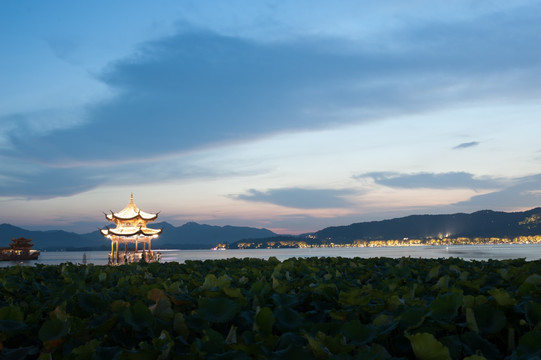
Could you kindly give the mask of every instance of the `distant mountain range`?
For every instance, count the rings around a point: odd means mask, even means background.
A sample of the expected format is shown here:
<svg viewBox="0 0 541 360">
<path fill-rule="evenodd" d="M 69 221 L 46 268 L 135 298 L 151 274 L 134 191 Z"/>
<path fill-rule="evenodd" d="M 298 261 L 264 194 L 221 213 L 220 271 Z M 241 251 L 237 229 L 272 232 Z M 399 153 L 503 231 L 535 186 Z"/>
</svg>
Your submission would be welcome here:
<svg viewBox="0 0 541 360">
<path fill-rule="evenodd" d="M 323 243 L 350 244 L 357 240 L 366 241 L 376 241 L 412 239 L 459 238 L 512 238 L 520 236 L 541 235 L 541 207 L 522 212 L 503 212 L 484 210 L 468 214 L 462 213 L 443 215 L 415 215 L 387 220 L 356 223 L 345 226 L 328 227 L 314 233 L 297 237 L 291 236 L 276 236 L 265 238 L 244 240 L 231 244 L 230 247 L 235 248 L 238 244 L 274 242 L 280 241 L 289 242 L 301 240 L 309 244 L 314 244 L 318 245 Z"/>
<path fill-rule="evenodd" d="M 487 210 L 478 211 L 470 214 L 461 213 L 446 215 L 414 215 L 388 220 L 357 223 L 346 226 L 329 227 L 315 233 L 315 238 L 320 240 L 329 239 L 339 242 L 350 242 L 354 240 L 400 240 L 405 238 L 418 239 L 445 237 L 459 238 L 457 237 L 476 238 L 499 237 L 497 238 L 536 235 L 541 234 L 541 208 L 538 207 L 524 212 L 502 212 Z"/>
<path fill-rule="evenodd" d="M 163 228 L 163 234 L 153 242 L 153 248 L 198 249 L 214 247 L 217 243 L 227 242 L 231 243 L 244 238 L 258 238 L 276 236 L 271 230 L 246 227 L 228 226 L 217 226 L 205 225 L 192 222 L 176 227 L 166 222 L 149 225 L 154 228 Z M 8 246 L 12 238 L 23 237 L 33 239 L 34 249 L 47 250 L 87 250 L 110 249 L 110 242 L 102 236 L 98 230 L 85 234 L 79 234 L 60 230 L 40 231 L 31 231 L 8 224 L 0 224 L 0 246 Z"/>
<path fill-rule="evenodd" d="M 217 243 L 229 243 L 234 248 L 238 242 L 250 242 L 257 243 L 280 240 L 290 241 L 301 240 L 311 244 L 332 243 L 351 243 L 356 240 L 371 241 L 382 240 L 423 239 L 447 237 L 456 238 L 460 237 L 473 238 L 479 237 L 483 238 L 494 237 L 502 238 L 535 235 L 541 235 L 541 207 L 522 212 L 502 212 L 487 210 L 480 211 L 469 214 L 461 213 L 445 215 L 415 215 L 387 220 L 356 223 L 345 226 L 328 227 L 314 233 L 297 236 L 290 235 L 280 236 L 267 229 L 231 226 L 212 226 L 190 222 L 178 227 L 165 222 L 152 224 L 153 228 L 163 228 L 163 233 L 153 244 L 153 248 L 198 249 L 214 247 Z M 42 231 L 31 231 L 4 223 L 0 227 L 0 246 L 8 246 L 12 238 L 23 237 L 32 239 L 36 249 L 47 250 L 79 250 L 108 249 L 111 243 L 100 235 L 99 230 L 84 235 L 60 230 Z"/>
</svg>

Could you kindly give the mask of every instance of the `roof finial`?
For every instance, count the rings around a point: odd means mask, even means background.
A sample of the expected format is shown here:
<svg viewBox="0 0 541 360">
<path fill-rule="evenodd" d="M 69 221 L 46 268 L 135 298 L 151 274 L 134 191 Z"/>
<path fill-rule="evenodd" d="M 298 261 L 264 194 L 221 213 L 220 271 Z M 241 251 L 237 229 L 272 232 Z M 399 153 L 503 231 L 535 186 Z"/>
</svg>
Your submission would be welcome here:
<svg viewBox="0 0 541 360">
<path fill-rule="evenodd" d="M 133 193 L 132 191 L 130 198 L 130 203 L 133 204 L 134 202 L 134 198 Z"/>
</svg>

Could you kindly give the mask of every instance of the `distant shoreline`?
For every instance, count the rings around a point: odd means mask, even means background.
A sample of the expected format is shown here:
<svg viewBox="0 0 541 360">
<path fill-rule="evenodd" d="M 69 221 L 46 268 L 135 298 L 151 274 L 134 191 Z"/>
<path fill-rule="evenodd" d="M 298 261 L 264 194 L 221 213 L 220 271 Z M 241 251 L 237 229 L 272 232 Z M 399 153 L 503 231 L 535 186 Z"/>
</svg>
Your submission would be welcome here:
<svg viewBox="0 0 541 360">
<path fill-rule="evenodd" d="M 450 239 L 438 239 L 420 240 L 416 239 L 408 240 L 400 240 L 364 241 L 360 240 L 353 243 L 338 243 L 310 244 L 300 240 L 296 242 L 289 241 L 274 241 L 252 243 L 247 241 L 242 241 L 232 247 L 228 244 L 221 244 L 223 249 L 233 250 L 252 249 L 264 250 L 269 249 L 321 248 L 363 248 L 386 247 L 405 247 L 438 246 L 487 245 L 541 244 L 541 235 L 539 236 L 523 236 L 515 238 L 480 238 L 470 239 L 464 238 Z M 40 251 L 61 252 L 65 251 L 73 252 L 96 251 L 110 251 L 106 245 L 101 247 L 65 248 L 49 248 L 39 249 Z M 179 247 L 167 246 L 160 247 L 158 244 L 157 248 L 161 250 L 216 250 L 216 247 L 200 246 Z"/>
</svg>

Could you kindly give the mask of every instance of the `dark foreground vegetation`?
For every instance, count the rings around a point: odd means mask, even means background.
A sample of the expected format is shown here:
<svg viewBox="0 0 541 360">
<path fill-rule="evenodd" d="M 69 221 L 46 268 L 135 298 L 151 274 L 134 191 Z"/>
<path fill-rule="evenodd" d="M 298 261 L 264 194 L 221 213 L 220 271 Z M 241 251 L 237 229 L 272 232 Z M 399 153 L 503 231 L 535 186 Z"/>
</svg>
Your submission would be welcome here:
<svg viewBox="0 0 541 360">
<path fill-rule="evenodd" d="M 66 264 L 56 266 L 14 267 L 0 269 L 0 357 L 10 359 L 193 359 L 197 358 L 214 359 L 371 359 L 408 358 L 433 359 L 530 359 L 541 355 L 541 261 L 529 262 L 522 260 L 469 262 L 457 259 L 362 259 L 328 258 L 292 259 L 281 262 L 273 258 L 268 260 L 238 259 L 158 264 L 134 264 L 116 267 Z"/>
</svg>

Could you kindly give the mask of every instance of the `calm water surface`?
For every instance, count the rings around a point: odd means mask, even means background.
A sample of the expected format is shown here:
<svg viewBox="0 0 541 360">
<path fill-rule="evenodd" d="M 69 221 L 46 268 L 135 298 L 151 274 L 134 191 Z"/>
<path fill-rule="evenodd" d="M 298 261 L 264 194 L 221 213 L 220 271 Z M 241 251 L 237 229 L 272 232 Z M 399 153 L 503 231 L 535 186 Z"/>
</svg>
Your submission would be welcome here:
<svg viewBox="0 0 541 360">
<path fill-rule="evenodd" d="M 528 260 L 541 260 L 541 245 L 533 244 L 514 244 L 512 245 L 470 245 L 438 246 L 396 247 L 361 248 L 314 248 L 300 249 L 296 248 L 290 249 L 254 249 L 215 251 L 211 250 L 156 250 L 162 252 L 162 262 L 183 262 L 187 260 L 197 260 L 239 258 L 258 258 L 267 259 L 272 256 L 282 261 L 294 257 L 358 257 L 365 258 L 382 257 L 397 258 L 401 257 L 424 258 L 442 258 L 455 257 L 467 260 L 509 259 L 524 258 Z M 73 263 L 83 263 L 83 258 L 86 253 L 86 262 L 98 265 L 107 265 L 108 251 L 67 252 L 42 252 L 39 260 L 15 262 L 0 261 L 0 267 L 21 265 Z"/>
</svg>

